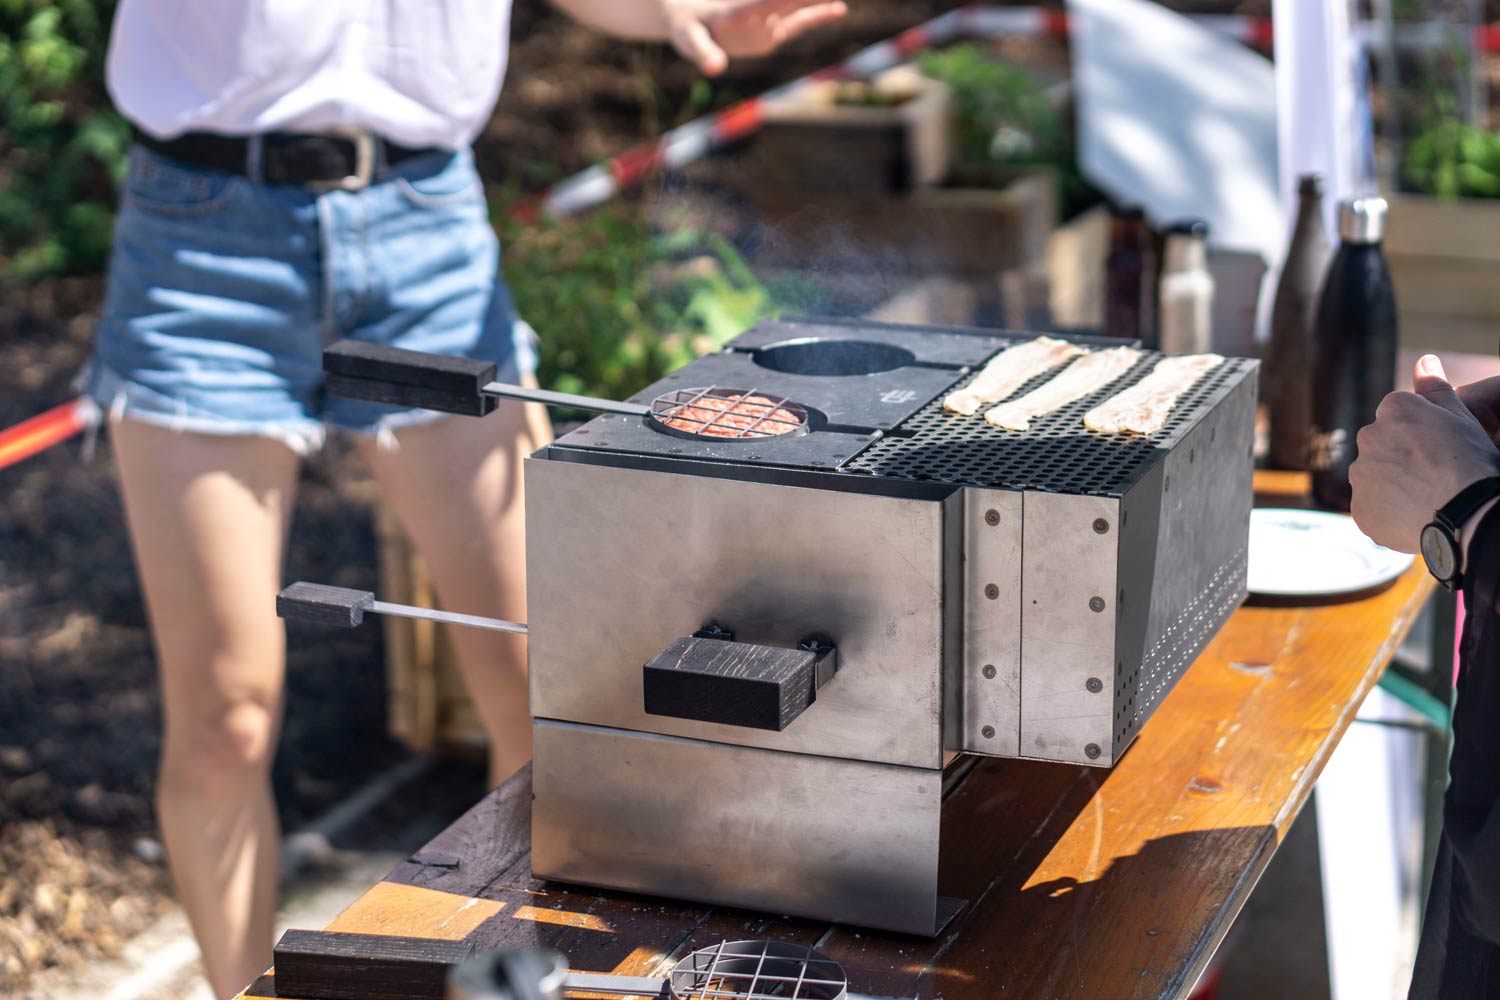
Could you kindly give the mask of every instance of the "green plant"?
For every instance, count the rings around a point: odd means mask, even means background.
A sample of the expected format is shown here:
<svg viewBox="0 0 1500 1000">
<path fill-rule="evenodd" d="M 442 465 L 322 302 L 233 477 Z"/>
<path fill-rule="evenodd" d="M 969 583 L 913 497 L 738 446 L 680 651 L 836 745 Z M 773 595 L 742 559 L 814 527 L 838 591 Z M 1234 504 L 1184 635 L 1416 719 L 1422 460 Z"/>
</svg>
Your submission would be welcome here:
<svg viewBox="0 0 1500 1000">
<path fill-rule="evenodd" d="M 966 43 L 922 54 L 917 64 L 923 73 L 948 85 L 957 111 L 957 156 L 960 167 L 1047 168 L 1057 173 L 1065 218 L 1099 201 L 1099 196 L 1078 171 L 1071 128 L 1047 92 L 1029 71 L 994 58 L 979 45 Z"/>
<path fill-rule="evenodd" d="M 702 353 L 715 349 L 753 323 L 773 313 L 773 298 L 727 241 L 690 228 L 655 234 L 635 205 L 614 202 L 576 219 L 519 222 L 503 209 L 495 214 L 502 240 L 505 272 L 517 313 L 541 333 L 541 383 L 555 389 L 622 399 Z"/>
<path fill-rule="evenodd" d="M 1018 163 L 1053 162 L 1062 154 L 1070 151 L 1071 144 L 1064 123 L 1042 86 L 1024 69 L 996 60 L 976 44 L 962 44 L 922 54 L 918 63 L 923 74 L 946 83 L 954 98 L 958 117 L 958 150 L 960 158 L 973 164 L 1000 161 Z M 1008 133 L 1013 137 L 1011 142 L 996 142 L 996 137 Z"/>
<path fill-rule="evenodd" d="M 1442 198 L 1500 198 L 1500 132 L 1452 120 L 1433 126 L 1419 135 L 1408 145 L 1403 166 L 1403 181 L 1410 189 Z"/>
<path fill-rule="evenodd" d="M 98 269 L 104 263 L 109 247 L 115 192 L 123 176 L 130 131 L 104 95 L 102 70 L 112 3 L 95 0 L 0 0 L 0 277 L 22 282 L 46 274 Z"/>
</svg>

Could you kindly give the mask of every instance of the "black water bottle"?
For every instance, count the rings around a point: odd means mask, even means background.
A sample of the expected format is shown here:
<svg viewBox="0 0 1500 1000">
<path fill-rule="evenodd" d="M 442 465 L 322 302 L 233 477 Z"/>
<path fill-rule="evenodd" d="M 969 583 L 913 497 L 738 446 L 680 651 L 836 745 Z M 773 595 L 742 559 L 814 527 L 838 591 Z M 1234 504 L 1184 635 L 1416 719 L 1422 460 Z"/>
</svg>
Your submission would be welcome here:
<svg viewBox="0 0 1500 1000">
<path fill-rule="evenodd" d="M 1340 246 L 1329 268 L 1318 304 L 1313 385 L 1313 428 L 1308 457 L 1314 498 L 1324 508 L 1347 511 L 1350 503 L 1349 467 L 1356 457 L 1355 438 L 1359 429 L 1374 420 L 1377 405 L 1394 387 L 1397 352 L 1397 320 L 1393 286 L 1381 244 L 1386 222 L 1387 203 L 1378 196 L 1362 196 L 1341 203 L 1339 217 Z"/>
<path fill-rule="evenodd" d="M 1269 461 L 1273 468 L 1299 470 L 1307 468 L 1312 417 L 1312 377 L 1318 298 L 1331 251 L 1323 221 L 1323 185 L 1320 175 L 1310 174 L 1300 177 L 1298 212 L 1275 295 L 1271 318 L 1271 335 L 1262 370 L 1261 395 L 1267 405 L 1269 424 Z"/>
</svg>

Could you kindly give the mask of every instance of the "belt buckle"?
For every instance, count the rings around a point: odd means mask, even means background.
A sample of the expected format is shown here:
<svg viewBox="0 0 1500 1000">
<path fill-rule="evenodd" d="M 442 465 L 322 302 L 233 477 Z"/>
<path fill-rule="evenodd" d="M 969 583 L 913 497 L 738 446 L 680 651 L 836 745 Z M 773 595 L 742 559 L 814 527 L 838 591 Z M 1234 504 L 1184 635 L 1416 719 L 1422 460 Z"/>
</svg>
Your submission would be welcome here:
<svg viewBox="0 0 1500 1000">
<path fill-rule="evenodd" d="M 359 191 L 369 186 L 372 181 L 375 167 L 375 136 L 367 130 L 330 131 L 331 136 L 348 140 L 355 146 L 355 172 L 339 179 L 315 182 L 307 186 L 317 191 L 341 190 L 348 191 Z"/>
</svg>

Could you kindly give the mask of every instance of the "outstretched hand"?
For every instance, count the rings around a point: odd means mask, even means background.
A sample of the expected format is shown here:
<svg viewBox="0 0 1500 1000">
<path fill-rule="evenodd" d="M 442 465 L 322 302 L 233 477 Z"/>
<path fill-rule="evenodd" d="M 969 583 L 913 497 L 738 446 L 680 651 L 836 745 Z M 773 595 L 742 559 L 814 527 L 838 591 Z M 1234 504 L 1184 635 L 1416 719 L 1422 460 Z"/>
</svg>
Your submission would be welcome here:
<svg viewBox="0 0 1500 1000">
<path fill-rule="evenodd" d="M 1417 549 L 1422 528 L 1431 521 L 1435 511 L 1476 480 L 1500 474 L 1500 453 L 1493 439 L 1494 428 L 1500 427 L 1500 378 L 1453 389 L 1437 356 L 1427 355 L 1418 360 L 1414 372 L 1414 392 L 1392 392 L 1379 404 L 1375 422 L 1361 429 L 1357 437 L 1357 458 L 1348 472 L 1353 490 L 1351 512 L 1362 531 L 1377 543 L 1406 553 Z"/>
<path fill-rule="evenodd" d="M 844 16 L 848 6 L 841 0 L 664 0 L 670 40 L 678 52 L 710 76 L 723 72 L 730 57 L 750 57 L 764 55 L 791 39 Z"/>
</svg>

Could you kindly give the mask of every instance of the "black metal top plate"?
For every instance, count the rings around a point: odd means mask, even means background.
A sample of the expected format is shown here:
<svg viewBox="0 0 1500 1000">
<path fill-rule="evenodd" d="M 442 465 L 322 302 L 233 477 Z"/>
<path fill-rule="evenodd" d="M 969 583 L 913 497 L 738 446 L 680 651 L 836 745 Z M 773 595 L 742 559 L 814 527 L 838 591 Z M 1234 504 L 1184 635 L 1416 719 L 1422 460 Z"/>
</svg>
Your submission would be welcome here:
<svg viewBox="0 0 1500 1000">
<path fill-rule="evenodd" d="M 748 353 L 725 351 L 700 357 L 631 398 L 645 404 L 663 393 L 688 387 L 719 386 L 778 395 L 824 415 L 828 423 L 853 428 L 888 430 L 894 428 L 947 388 L 963 370 L 946 368 L 905 367 L 868 375 L 844 376 L 811 376 L 772 371 L 755 364 Z"/>
<path fill-rule="evenodd" d="M 602 416 L 556 441 L 557 457 L 572 451 L 578 460 L 628 464 L 658 459 L 681 464 L 688 473 L 752 479 L 773 477 L 773 469 L 839 475 L 829 488 L 908 495 L 910 490 L 949 489 L 966 485 L 1122 496 L 1207 412 L 1245 379 L 1255 377 L 1257 362 L 1231 358 L 1202 377 L 1179 401 L 1161 431 L 1151 436 L 1105 435 L 1084 429 L 1081 417 L 1089 409 L 1144 377 L 1163 356 L 1149 350 L 1125 376 L 1059 411 L 1033 420 L 1031 430 L 1022 434 L 994 429 L 979 415 L 964 418 L 942 410 L 942 398 L 978 374 L 964 368 L 909 366 L 869 376 L 815 377 L 771 371 L 753 363 L 749 348 L 816 336 L 890 343 L 914 352 L 933 336 L 983 348 L 974 361 L 975 368 L 1005 346 L 1039 335 L 817 320 L 761 324 L 735 340 L 732 349 L 698 359 L 632 398 L 646 403 L 662 392 L 691 385 L 717 384 L 777 393 L 809 406 L 838 427 L 804 434 L 750 441 L 688 440 L 658 432 L 636 417 Z M 1086 347 L 1122 346 L 1117 340 L 1057 334 Z M 1053 376 L 1049 372 L 1022 386 L 1011 398 L 1022 396 Z M 884 403 L 873 391 L 890 383 L 901 394 Z"/>
<path fill-rule="evenodd" d="M 557 440 L 558 447 L 608 451 L 640 456 L 656 456 L 748 465 L 781 466 L 813 470 L 837 468 L 875 439 L 875 434 L 855 434 L 816 430 L 807 433 L 751 439 L 690 438 L 668 434 L 648 426 L 644 418 L 617 416 L 600 416 Z"/>
<path fill-rule="evenodd" d="M 809 318 L 759 323 L 729 342 L 727 349 L 746 352 L 784 342 L 813 338 L 836 340 L 868 341 L 902 347 L 912 352 L 919 363 L 955 367 L 977 366 L 1010 341 L 1000 331 L 936 326 L 927 327 L 857 321 Z"/>
</svg>

